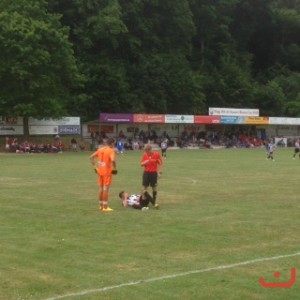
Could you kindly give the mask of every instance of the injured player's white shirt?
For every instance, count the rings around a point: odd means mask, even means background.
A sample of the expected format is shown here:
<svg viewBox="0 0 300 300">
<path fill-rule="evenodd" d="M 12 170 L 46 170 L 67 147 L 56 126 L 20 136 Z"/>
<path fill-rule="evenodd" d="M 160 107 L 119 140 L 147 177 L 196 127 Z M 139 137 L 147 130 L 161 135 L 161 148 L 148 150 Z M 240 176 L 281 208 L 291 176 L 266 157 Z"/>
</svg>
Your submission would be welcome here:
<svg viewBox="0 0 300 300">
<path fill-rule="evenodd" d="M 129 206 L 133 206 L 135 204 L 139 204 L 140 195 L 133 194 L 129 196 L 126 201 L 127 201 L 127 205 Z"/>
</svg>

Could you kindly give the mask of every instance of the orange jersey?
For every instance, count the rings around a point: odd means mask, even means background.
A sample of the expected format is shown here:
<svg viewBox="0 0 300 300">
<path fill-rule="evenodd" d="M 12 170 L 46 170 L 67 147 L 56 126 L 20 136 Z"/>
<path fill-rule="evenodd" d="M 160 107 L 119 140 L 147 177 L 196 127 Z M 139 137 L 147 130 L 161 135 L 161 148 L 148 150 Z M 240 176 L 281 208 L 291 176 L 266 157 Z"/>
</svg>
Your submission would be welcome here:
<svg viewBox="0 0 300 300">
<path fill-rule="evenodd" d="M 113 170 L 113 163 L 112 163 L 115 159 L 115 151 L 111 148 L 107 146 L 106 146 L 99 149 L 91 155 L 93 156 L 91 157 L 96 157 L 98 158 L 97 167 L 97 171 L 100 176 L 111 175 L 111 171 Z"/>
</svg>

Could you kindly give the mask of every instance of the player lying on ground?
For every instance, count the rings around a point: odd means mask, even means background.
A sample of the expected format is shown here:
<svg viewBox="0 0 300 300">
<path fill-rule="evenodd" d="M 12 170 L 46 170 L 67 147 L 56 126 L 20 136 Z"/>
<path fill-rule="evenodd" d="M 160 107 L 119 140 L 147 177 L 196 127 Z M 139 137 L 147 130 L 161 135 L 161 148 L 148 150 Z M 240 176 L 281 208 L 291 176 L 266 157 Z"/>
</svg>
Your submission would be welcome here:
<svg viewBox="0 0 300 300">
<path fill-rule="evenodd" d="M 141 195 L 133 194 L 129 195 L 126 191 L 121 191 L 119 194 L 119 196 L 122 200 L 122 205 L 125 207 L 131 207 L 136 209 L 147 210 L 148 208 L 149 203 L 151 203 L 155 208 L 159 208 L 158 207 L 157 203 L 155 206 L 155 202 L 154 200 L 148 192 L 146 191 Z"/>
</svg>

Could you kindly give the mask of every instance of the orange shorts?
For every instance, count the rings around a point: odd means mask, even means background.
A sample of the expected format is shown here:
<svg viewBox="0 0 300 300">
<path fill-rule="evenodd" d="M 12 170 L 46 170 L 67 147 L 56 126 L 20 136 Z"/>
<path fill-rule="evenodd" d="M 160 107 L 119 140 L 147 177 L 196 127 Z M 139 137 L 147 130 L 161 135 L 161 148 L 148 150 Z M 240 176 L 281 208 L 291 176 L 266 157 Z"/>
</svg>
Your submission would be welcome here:
<svg viewBox="0 0 300 300">
<path fill-rule="evenodd" d="M 101 186 L 110 186 L 112 182 L 112 175 L 99 175 L 98 178 L 98 185 Z"/>
</svg>

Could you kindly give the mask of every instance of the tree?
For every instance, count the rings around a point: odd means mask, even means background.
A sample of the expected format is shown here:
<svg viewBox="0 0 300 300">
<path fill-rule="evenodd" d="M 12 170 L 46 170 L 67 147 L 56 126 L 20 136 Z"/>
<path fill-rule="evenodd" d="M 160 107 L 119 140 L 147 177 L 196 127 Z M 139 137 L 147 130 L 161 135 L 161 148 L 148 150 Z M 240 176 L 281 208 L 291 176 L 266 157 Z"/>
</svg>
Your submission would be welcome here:
<svg viewBox="0 0 300 300">
<path fill-rule="evenodd" d="M 122 18 L 128 29 L 128 33 L 124 34 L 121 40 L 122 50 L 119 55 L 126 58 L 128 79 L 130 90 L 141 103 L 138 107 L 140 112 L 149 113 L 179 113 L 202 112 L 204 96 L 202 92 L 201 76 L 192 70 L 189 59 L 192 49 L 192 38 L 195 33 L 195 26 L 189 4 L 187 0 L 175 2 L 171 0 L 160 1 L 154 0 L 147 1 L 143 0 L 135 0 L 129 2 L 125 0 L 119 0 L 123 10 Z"/>
<path fill-rule="evenodd" d="M 277 36 L 276 34 L 277 42 L 277 63 L 288 66 L 290 70 L 300 71 L 300 39 L 299 35 L 300 25 L 300 9 L 294 8 L 291 5 L 290 8 L 280 6 L 279 4 L 274 4 L 272 9 L 273 15 L 273 22 L 276 27 Z M 290 0 L 290 5 L 292 4 Z"/>
<path fill-rule="evenodd" d="M 51 11 L 63 14 L 62 20 L 66 26 L 70 26 L 70 38 L 74 45 L 75 53 L 77 58 L 80 62 L 79 68 L 86 78 L 85 91 L 89 100 L 83 105 L 79 106 L 86 119 L 93 119 L 97 117 L 100 112 L 114 111 L 116 112 L 137 107 L 138 101 L 130 92 L 130 88 L 128 82 L 124 50 L 120 45 L 120 37 L 128 31 L 121 18 L 121 9 L 118 0 L 105 0 L 101 1 L 89 0 L 81 0 L 65 1 L 49 0 Z"/>
<path fill-rule="evenodd" d="M 61 22 L 70 28 L 70 40 L 74 45 L 75 55 L 80 63 L 79 68 L 87 78 L 85 88 L 89 101 L 83 105 L 74 104 L 68 106 L 69 111 L 76 106 L 87 119 L 96 118 L 99 112 L 111 111 L 129 113 L 174 113 L 199 114 L 207 112 L 207 108 L 213 106 L 259 108 L 262 114 L 295 116 L 299 111 L 298 104 L 300 92 L 298 74 L 300 70 L 300 0 L 184 0 L 180 1 L 168 0 L 48 0 L 50 12 L 62 14 Z"/>
<path fill-rule="evenodd" d="M 28 117 L 43 118 L 60 118 L 66 111 L 65 109 L 72 95 L 72 89 L 76 88 L 83 80 L 79 73 L 73 53 L 72 45 L 68 40 L 68 29 L 60 25 L 60 16 L 47 13 L 46 1 L 24 0 L 15 1 L 3 0 L 0 3 L 0 83 L 1 87 L 0 94 L 0 110 L 2 114 L 10 116 L 22 116 L 24 120 L 24 135 L 28 137 Z"/>
</svg>

